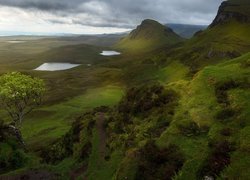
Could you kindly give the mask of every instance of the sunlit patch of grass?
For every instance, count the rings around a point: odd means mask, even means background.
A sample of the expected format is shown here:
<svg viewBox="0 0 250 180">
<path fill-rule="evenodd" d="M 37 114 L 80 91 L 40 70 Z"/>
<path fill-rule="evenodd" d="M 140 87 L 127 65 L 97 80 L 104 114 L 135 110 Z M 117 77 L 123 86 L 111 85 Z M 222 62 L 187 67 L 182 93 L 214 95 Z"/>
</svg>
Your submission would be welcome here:
<svg viewBox="0 0 250 180">
<path fill-rule="evenodd" d="M 173 62 L 166 67 L 160 70 L 157 76 L 158 76 L 159 80 L 162 82 L 166 83 L 175 82 L 183 79 L 187 79 L 187 75 L 189 71 L 188 67 L 180 63 L 175 61 L 176 62 Z"/>
<path fill-rule="evenodd" d="M 42 107 L 35 111 L 25 120 L 23 124 L 22 131 L 24 138 L 27 142 L 32 148 L 39 149 L 39 147 L 48 145 L 51 142 L 65 134 L 69 130 L 71 123 L 75 117 L 92 108 L 100 106 L 110 106 L 114 105 L 119 102 L 119 101 L 123 95 L 123 88 L 116 86 L 110 86 L 112 85 L 98 88 L 90 89 L 84 94 L 80 96 L 73 98 L 55 105 Z"/>
</svg>

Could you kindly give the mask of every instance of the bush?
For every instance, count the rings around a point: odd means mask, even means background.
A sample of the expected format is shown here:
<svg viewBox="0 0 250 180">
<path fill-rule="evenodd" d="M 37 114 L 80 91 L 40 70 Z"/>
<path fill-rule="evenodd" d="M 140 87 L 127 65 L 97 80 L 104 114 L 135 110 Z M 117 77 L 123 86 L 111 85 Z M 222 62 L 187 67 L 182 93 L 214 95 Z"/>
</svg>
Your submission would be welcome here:
<svg viewBox="0 0 250 180">
<path fill-rule="evenodd" d="M 168 108 L 173 109 L 173 107 L 175 107 L 178 96 L 176 92 L 172 90 L 165 90 L 163 86 L 159 85 L 154 85 L 150 86 L 144 86 L 140 87 L 132 88 L 128 91 L 126 95 L 123 99 L 118 106 L 118 109 L 119 113 L 130 114 L 135 115 L 142 114 L 146 114 L 150 112 L 153 108 L 157 107 L 157 108 L 161 107 L 168 106 Z"/>
<path fill-rule="evenodd" d="M 46 148 L 42 149 L 40 155 L 42 157 L 43 161 L 47 163 L 56 164 L 64 159 L 73 155 L 74 151 L 74 144 L 78 143 L 80 144 L 79 148 L 81 149 L 77 148 L 81 157 L 80 158 L 84 157 L 88 154 L 91 147 L 88 142 L 89 141 L 85 141 L 92 133 L 92 129 L 94 125 L 93 116 L 89 113 L 87 113 L 82 116 L 76 119 L 73 123 L 71 128 L 68 133 L 67 132 L 64 136 L 51 146 Z M 83 137 L 81 137 L 81 133 L 82 131 L 87 132 L 83 135 L 85 135 L 84 140 L 84 142 L 81 142 L 81 139 L 83 139 Z M 83 155 L 83 153 L 87 153 L 85 155 Z"/>
<path fill-rule="evenodd" d="M 250 66 L 250 59 L 246 59 L 248 60 L 243 61 L 241 64 L 242 67 L 245 68 L 249 68 Z"/>
<path fill-rule="evenodd" d="M 27 159 L 24 153 L 20 151 L 14 151 L 12 155 L 11 156 L 10 161 L 9 159 L 11 166 L 11 168 L 16 169 L 24 166 L 27 160 Z"/>
<path fill-rule="evenodd" d="M 208 157 L 204 162 L 198 173 L 199 178 L 203 178 L 203 177 L 207 176 L 215 178 L 220 175 L 224 168 L 230 164 L 230 153 L 235 150 L 235 148 L 233 144 L 227 141 L 223 141 L 219 142 L 214 142 L 210 143 L 211 151 L 211 152 L 208 156 Z"/>
<path fill-rule="evenodd" d="M 0 142 L 3 142 L 5 138 L 4 125 L 3 119 L 2 121 L 0 118 Z"/>
<path fill-rule="evenodd" d="M 168 115 L 162 115 L 159 117 L 158 118 L 156 123 L 157 124 L 152 127 L 148 129 L 148 133 L 151 134 L 151 138 L 159 137 L 166 129 L 169 125 L 172 119 L 172 116 Z"/>
<path fill-rule="evenodd" d="M 217 99 L 217 100 L 219 103 L 228 105 L 229 103 L 227 93 L 228 90 L 236 88 L 240 86 L 240 83 L 237 82 L 233 80 L 231 80 L 224 82 L 220 82 L 215 85 L 215 92 Z"/>
<path fill-rule="evenodd" d="M 139 152 L 138 166 L 138 170 L 136 174 L 136 179 L 146 179 L 144 180 L 151 179 L 158 179 L 169 180 L 180 170 L 183 165 L 184 161 L 184 157 L 177 146 L 173 145 L 169 145 L 169 146 L 163 149 L 159 149 L 156 145 L 154 141 L 150 140 Z"/>
<path fill-rule="evenodd" d="M 232 129 L 228 128 L 225 128 L 221 130 L 220 133 L 221 135 L 226 136 L 231 136 L 232 132 Z"/>
<path fill-rule="evenodd" d="M 201 132 L 201 130 L 199 126 L 194 122 L 188 122 L 178 125 L 178 127 L 180 131 L 180 132 L 182 135 L 190 137 L 191 136 L 196 136 L 200 134 Z"/>
<path fill-rule="evenodd" d="M 7 142 L 8 143 L 1 143 L 0 146 L 0 174 L 3 173 L 7 172 L 11 170 L 13 170 L 24 167 L 28 159 L 26 154 L 20 149 L 15 148 L 17 147 L 12 147 L 12 145 Z"/>
<path fill-rule="evenodd" d="M 236 112 L 232 109 L 230 108 L 226 108 L 224 109 L 223 109 L 217 113 L 216 118 L 220 120 L 224 120 L 234 117 L 235 113 Z"/>
</svg>

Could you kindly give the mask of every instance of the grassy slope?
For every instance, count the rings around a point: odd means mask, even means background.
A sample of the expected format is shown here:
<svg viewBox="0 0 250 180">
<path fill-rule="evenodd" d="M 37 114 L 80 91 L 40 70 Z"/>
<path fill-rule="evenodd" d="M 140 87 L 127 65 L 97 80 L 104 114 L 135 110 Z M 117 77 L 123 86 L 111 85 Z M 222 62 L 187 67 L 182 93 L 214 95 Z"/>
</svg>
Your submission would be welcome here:
<svg viewBox="0 0 250 180">
<path fill-rule="evenodd" d="M 176 49 L 174 53 L 177 59 L 180 59 L 187 64 L 195 64 L 201 66 L 208 65 L 212 63 L 217 63 L 239 55 L 248 52 L 250 48 L 249 44 L 250 44 L 249 32 L 250 26 L 249 24 L 243 24 L 235 21 L 232 22 L 216 26 L 212 28 L 209 28 L 203 32 L 189 40 L 185 43 L 183 47 Z"/>
<path fill-rule="evenodd" d="M 220 177 L 239 177 L 245 180 L 249 175 L 248 170 L 249 162 L 243 158 L 249 153 L 246 150 L 249 146 L 247 142 L 249 137 L 249 124 L 248 119 L 250 111 L 248 100 L 250 95 L 247 89 L 237 88 L 229 91 L 230 103 L 232 104 L 232 108 L 238 111 L 239 107 L 243 108 L 234 120 L 230 120 L 226 123 L 222 122 L 215 118 L 217 113 L 223 108 L 217 101 L 215 94 L 215 84 L 219 82 L 224 82 L 231 79 L 238 81 L 249 77 L 249 67 L 243 64 L 249 63 L 250 53 L 239 58 L 235 59 L 216 65 L 206 67 L 199 72 L 191 79 L 187 76 L 188 72 L 188 68 L 182 64 L 177 62 L 173 62 L 161 69 L 157 75 L 153 74 L 150 75 L 156 76 L 161 83 L 165 84 L 166 88 L 170 88 L 175 90 L 182 95 L 175 113 L 174 118 L 171 124 L 156 142 L 161 147 L 165 147 L 169 144 L 173 143 L 179 146 L 184 153 L 186 158 L 186 162 L 180 172 L 176 175 L 175 179 L 196 179 L 197 172 L 206 158 L 209 152 L 208 139 L 221 139 L 225 138 L 220 135 L 220 131 L 225 128 L 232 128 L 234 132 L 229 140 L 237 143 L 237 150 L 231 156 L 231 163 L 229 167 L 224 170 Z M 98 141 L 94 138 L 94 149 L 89 159 L 90 166 L 88 173 L 90 178 L 106 177 L 103 179 L 121 178 L 125 176 L 129 177 L 133 179 L 136 166 L 132 156 L 125 157 L 121 163 L 111 167 L 108 163 L 115 162 L 117 157 L 111 157 L 111 160 L 104 162 L 100 168 L 98 165 L 102 160 L 98 158 L 98 154 L 96 154 Z M 210 127 L 209 133 L 197 136 L 188 137 L 181 134 L 177 126 L 187 122 L 196 122 L 201 128 L 206 127 Z M 239 123 L 244 120 L 245 126 L 243 129 Z M 142 129 L 147 128 L 142 125 L 136 128 Z M 119 168 L 116 174 L 112 173 Z M 144 136 L 144 134 L 138 134 L 137 136 Z M 177 69 L 176 73 L 172 72 Z"/>
<path fill-rule="evenodd" d="M 216 114 L 221 108 L 216 99 L 214 92 L 214 83 L 234 79 L 237 81 L 239 79 L 249 78 L 249 74 L 250 72 L 248 67 L 243 67 L 241 63 L 249 61 L 250 54 L 241 57 L 215 66 L 210 66 L 205 68 L 195 76 L 193 80 L 189 82 L 187 81 L 179 81 L 166 85 L 173 88 L 174 88 L 182 94 L 182 97 L 179 103 L 174 120 L 171 125 L 162 135 L 158 141 L 159 146 L 165 146 L 169 143 L 177 143 L 185 153 L 188 158 L 182 170 L 175 179 L 186 179 L 188 178 L 195 179 L 196 172 L 202 161 L 206 157 L 208 150 L 207 148 L 208 138 L 220 138 L 219 131 L 224 128 L 227 127 L 233 128 L 235 132 L 231 138 L 231 140 L 246 147 L 246 138 L 248 138 L 248 134 L 249 124 L 248 119 L 250 111 L 250 108 L 248 100 L 250 95 L 248 89 L 234 89 L 230 91 L 230 99 L 234 109 L 243 108 L 237 118 L 227 123 L 219 122 L 215 117 Z M 232 161 L 230 166 L 225 171 L 224 176 L 235 177 L 245 179 L 250 176 L 247 172 L 249 161 L 245 160 L 244 156 L 248 154 L 242 147 L 237 147 L 237 151 L 232 154 Z M 191 137 L 184 137 L 180 135 L 176 126 L 186 121 L 194 121 L 200 126 L 209 126 L 210 130 L 207 136 Z M 245 121 L 246 125 L 244 128 L 240 127 L 239 121 Z"/>
<path fill-rule="evenodd" d="M 76 97 L 51 106 L 45 106 L 38 109 L 28 116 L 23 125 L 22 131 L 24 138 L 29 146 L 34 150 L 39 150 L 43 146 L 47 146 L 47 145 L 63 135 L 68 131 L 74 118 L 82 114 L 83 112 L 99 106 L 111 106 L 117 104 L 123 95 L 123 89 L 118 86 L 113 86 L 109 85 L 111 86 L 106 86 L 87 90 L 87 92 L 82 95 Z M 7 114 L 2 111 L 3 117 L 7 118 Z"/>
<path fill-rule="evenodd" d="M 173 32 L 173 31 L 157 22 L 152 20 L 144 20 L 140 26 L 139 26 L 134 30 L 127 36 L 120 41 L 116 46 L 119 49 L 132 53 L 140 53 L 150 51 L 166 45 L 172 45 L 182 41 L 183 39 Z"/>
<path fill-rule="evenodd" d="M 187 74 L 188 76 L 189 71 L 188 67 L 187 67 L 181 63 L 177 61 L 175 61 L 173 62 L 167 66 L 159 70 L 156 76 L 160 81 L 160 82 L 167 83 L 174 82 L 178 81 L 182 79 L 188 79 Z"/>
</svg>

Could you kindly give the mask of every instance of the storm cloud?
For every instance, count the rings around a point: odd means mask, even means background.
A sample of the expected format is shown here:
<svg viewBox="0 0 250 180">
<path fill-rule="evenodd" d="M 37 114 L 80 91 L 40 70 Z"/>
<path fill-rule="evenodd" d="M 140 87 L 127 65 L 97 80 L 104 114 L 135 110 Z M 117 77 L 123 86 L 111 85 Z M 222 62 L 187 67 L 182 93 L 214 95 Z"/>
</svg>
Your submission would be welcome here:
<svg viewBox="0 0 250 180">
<path fill-rule="evenodd" d="M 183 0 L 179 1 L 175 0 L 69 0 L 0 0 L 0 7 L 5 8 L 12 8 L 20 10 L 33 17 L 50 24 L 89 26 L 94 27 L 104 27 L 129 29 L 134 27 L 144 19 L 154 19 L 159 21 L 162 23 L 174 23 L 197 24 L 208 24 L 212 21 L 216 14 L 218 7 L 222 0 Z M 18 14 L 13 14 L 13 16 L 18 16 Z"/>
</svg>

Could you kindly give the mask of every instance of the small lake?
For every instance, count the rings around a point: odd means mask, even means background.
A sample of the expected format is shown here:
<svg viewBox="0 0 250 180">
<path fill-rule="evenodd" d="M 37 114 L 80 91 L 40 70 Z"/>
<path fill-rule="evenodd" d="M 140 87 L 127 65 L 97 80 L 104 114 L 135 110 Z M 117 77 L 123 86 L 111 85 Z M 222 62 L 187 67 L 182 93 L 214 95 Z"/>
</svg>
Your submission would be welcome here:
<svg viewBox="0 0 250 180">
<path fill-rule="evenodd" d="M 45 63 L 43 64 L 37 68 L 33 70 L 40 71 L 59 71 L 64 70 L 71 69 L 75 67 L 79 66 L 82 64 L 78 64 L 64 63 Z"/>
<path fill-rule="evenodd" d="M 100 53 L 101 55 L 106 56 L 112 56 L 119 55 L 122 53 L 115 51 L 102 51 L 102 53 Z"/>
<path fill-rule="evenodd" d="M 27 41 L 14 40 L 10 40 L 12 41 L 7 41 L 8 43 L 17 44 L 21 43 L 25 43 Z"/>
</svg>

